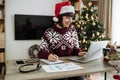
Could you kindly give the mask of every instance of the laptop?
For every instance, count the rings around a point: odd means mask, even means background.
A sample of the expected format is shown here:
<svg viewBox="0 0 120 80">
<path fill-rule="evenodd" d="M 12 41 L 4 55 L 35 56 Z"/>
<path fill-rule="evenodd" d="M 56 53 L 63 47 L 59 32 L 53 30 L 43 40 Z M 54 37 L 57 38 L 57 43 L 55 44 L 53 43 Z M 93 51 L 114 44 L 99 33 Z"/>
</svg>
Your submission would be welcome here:
<svg viewBox="0 0 120 80">
<path fill-rule="evenodd" d="M 100 59 L 102 57 L 103 53 L 103 47 L 104 49 L 107 45 L 109 41 L 95 41 L 97 42 L 92 42 L 88 50 L 86 57 L 73 56 L 66 58 L 69 60 L 75 61 L 78 62 L 84 63 L 98 59 Z"/>
</svg>

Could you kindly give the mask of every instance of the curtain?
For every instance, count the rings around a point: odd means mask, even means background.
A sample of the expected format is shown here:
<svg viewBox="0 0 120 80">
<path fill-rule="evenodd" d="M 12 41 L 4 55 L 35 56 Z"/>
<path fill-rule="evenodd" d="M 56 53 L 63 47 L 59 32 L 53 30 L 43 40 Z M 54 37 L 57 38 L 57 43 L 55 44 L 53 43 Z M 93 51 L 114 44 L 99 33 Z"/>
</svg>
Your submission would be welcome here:
<svg viewBox="0 0 120 80">
<path fill-rule="evenodd" d="M 106 31 L 106 34 L 108 38 L 111 38 L 111 34 L 112 22 L 112 0 L 99 0 L 98 8 L 99 6 L 98 12 L 99 14 L 98 15 L 103 24 Z"/>
</svg>

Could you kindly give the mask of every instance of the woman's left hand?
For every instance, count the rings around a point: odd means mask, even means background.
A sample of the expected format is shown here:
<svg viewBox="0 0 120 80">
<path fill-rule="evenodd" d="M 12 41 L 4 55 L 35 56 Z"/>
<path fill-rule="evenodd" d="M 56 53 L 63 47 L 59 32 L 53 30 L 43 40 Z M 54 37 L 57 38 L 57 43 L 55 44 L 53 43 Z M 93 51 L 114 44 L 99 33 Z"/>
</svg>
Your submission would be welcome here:
<svg viewBox="0 0 120 80">
<path fill-rule="evenodd" d="M 79 52 L 78 55 L 79 56 L 86 56 L 87 54 L 87 52 L 81 51 L 83 52 Z"/>
</svg>

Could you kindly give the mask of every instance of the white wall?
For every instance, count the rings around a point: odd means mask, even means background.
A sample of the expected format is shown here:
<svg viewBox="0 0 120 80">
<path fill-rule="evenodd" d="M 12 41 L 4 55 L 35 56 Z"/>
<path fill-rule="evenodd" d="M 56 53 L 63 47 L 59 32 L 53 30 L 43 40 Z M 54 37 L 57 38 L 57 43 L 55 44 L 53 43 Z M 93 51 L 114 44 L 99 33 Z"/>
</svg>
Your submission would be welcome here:
<svg viewBox="0 0 120 80">
<path fill-rule="evenodd" d="M 117 45 L 119 45 L 120 47 L 120 8 L 119 10 L 120 6 L 120 0 L 113 0 L 112 14 L 112 42 L 115 43 L 113 42 L 117 41 Z"/>
<path fill-rule="evenodd" d="M 28 53 L 28 49 L 31 45 L 36 44 L 40 44 L 40 40 L 29 40 L 19 41 L 21 40 L 17 41 L 19 40 L 16 41 L 14 38 L 14 14 L 25 14 L 40 15 L 54 15 L 54 9 L 55 3 L 62 1 L 63 0 L 6 0 L 5 9 L 5 17 L 6 15 L 5 19 L 6 39 L 6 60 L 18 59 L 22 59 L 29 58 Z"/>
</svg>

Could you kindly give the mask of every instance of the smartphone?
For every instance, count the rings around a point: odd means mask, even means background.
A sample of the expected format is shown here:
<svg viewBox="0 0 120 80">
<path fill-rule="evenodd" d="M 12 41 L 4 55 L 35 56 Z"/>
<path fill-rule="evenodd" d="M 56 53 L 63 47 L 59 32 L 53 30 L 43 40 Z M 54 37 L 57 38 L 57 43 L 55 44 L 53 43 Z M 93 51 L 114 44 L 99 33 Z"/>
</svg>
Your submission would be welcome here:
<svg viewBox="0 0 120 80">
<path fill-rule="evenodd" d="M 20 60 L 16 61 L 16 63 L 17 65 L 22 64 L 24 64 L 24 61 L 23 60 Z"/>
</svg>

